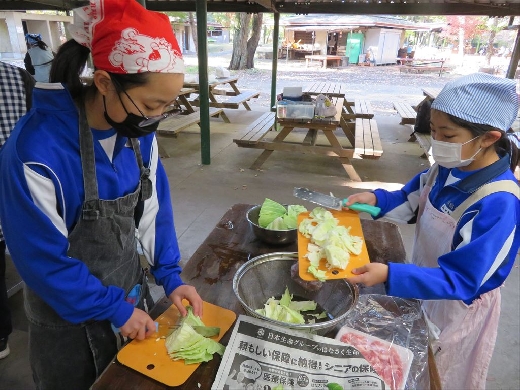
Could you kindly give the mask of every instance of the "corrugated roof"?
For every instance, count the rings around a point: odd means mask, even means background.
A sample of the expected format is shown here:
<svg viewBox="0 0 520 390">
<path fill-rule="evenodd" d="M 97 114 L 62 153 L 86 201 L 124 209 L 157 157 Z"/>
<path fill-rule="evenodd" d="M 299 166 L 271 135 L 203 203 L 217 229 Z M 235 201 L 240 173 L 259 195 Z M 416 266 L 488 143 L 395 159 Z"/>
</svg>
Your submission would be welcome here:
<svg viewBox="0 0 520 390">
<path fill-rule="evenodd" d="M 434 24 L 425 23 L 417 23 L 392 15 L 348 15 L 326 14 L 315 14 L 311 15 L 302 15 L 280 18 L 280 25 L 290 29 L 301 29 L 304 27 L 308 30 L 311 26 L 316 26 L 322 29 L 334 30 L 343 27 L 357 28 L 362 27 L 377 27 L 394 28 L 410 30 L 428 31 L 437 28 L 441 27 L 445 24 L 433 23 Z"/>
<path fill-rule="evenodd" d="M 303 14 L 328 13 L 333 12 L 337 14 L 377 15 L 476 15 L 503 16 L 520 15 L 520 0 L 255 0 L 207 0 L 207 12 L 273 12 Z M 86 0 L 0 0 L 0 10 L 39 10 L 46 9 L 69 10 L 87 4 Z M 146 0 L 146 5 L 148 9 L 159 11 L 196 11 L 196 0 Z"/>
</svg>

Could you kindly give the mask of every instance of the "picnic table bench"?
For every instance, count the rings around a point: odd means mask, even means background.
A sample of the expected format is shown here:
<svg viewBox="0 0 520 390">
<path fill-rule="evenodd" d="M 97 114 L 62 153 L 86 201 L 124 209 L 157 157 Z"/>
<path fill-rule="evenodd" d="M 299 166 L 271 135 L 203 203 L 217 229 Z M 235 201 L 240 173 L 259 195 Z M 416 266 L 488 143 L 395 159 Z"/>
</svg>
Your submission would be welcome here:
<svg viewBox="0 0 520 390">
<path fill-rule="evenodd" d="M 172 117 L 160 122 L 156 134 L 160 136 L 171 137 L 176 137 L 177 133 L 189 127 L 194 124 L 200 124 L 200 111 L 198 110 L 186 115 L 181 115 Z M 223 108 L 217 108 L 209 107 L 209 113 L 210 117 L 221 117 L 225 123 L 230 123 L 229 119 L 224 112 Z M 170 157 L 166 150 L 158 143 L 159 150 L 159 154 L 162 158 L 166 158 Z"/>
<path fill-rule="evenodd" d="M 401 117 L 402 118 L 400 124 L 415 124 L 416 118 L 417 113 L 409 103 L 402 101 L 396 101 L 392 103 L 394 104 L 393 105 L 396 110 Z"/>
<path fill-rule="evenodd" d="M 251 109 L 247 102 L 251 99 L 259 96 L 261 92 L 255 91 L 250 91 L 248 90 L 240 91 L 236 84 L 238 80 L 237 76 L 230 77 L 218 78 L 213 81 L 208 83 L 209 91 L 210 107 L 219 108 L 225 108 L 238 109 L 242 104 L 249 112 Z M 198 82 L 184 82 L 184 87 L 193 89 L 198 92 L 200 89 Z M 190 99 L 190 104 L 194 106 L 200 106 L 199 96 L 197 96 L 193 99 Z M 229 98 L 223 101 L 219 101 L 216 96 L 218 95 L 230 96 Z"/>
<path fill-rule="evenodd" d="M 383 153 L 382 145 L 379 136 L 377 124 L 374 119 L 362 118 L 356 118 L 355 131 L 355 136 L 354 157 L 373 159 L 379 159 Z"/>
<path fill-rule="evenodd" d="M 374 117 L 374 112 L 370 101 L 363 98 L 350 98 L 346 97 L 343 109 L 345 119 L 365 118 L 370 119 Z"/>
<path fill-rule="evenodd" d="M 246 132 L 241 138 L 232 140 L 240 147 L 253 147 L 259 142 L 264 139 L 268 132 L 272 130 L 275 124 L 276 116 L 275 112 L 267 112 L 263 114 L 256 120 L 248 126 L 246 128 Z"/>
</svg>

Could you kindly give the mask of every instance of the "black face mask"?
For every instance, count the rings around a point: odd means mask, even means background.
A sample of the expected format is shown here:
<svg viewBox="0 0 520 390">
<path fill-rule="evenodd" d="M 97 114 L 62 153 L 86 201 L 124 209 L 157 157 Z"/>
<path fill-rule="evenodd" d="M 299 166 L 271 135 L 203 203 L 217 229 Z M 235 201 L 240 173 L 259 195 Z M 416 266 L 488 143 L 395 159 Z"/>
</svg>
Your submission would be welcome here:
<svg viewBox="0 0 520 390">
<path fill-rule="evenodd" d="M 124 136 L 128 138 L 136 138 L 145 136 L 156 131 L 160 122 L 153 123 L 149 125 L 145 126 L 140 126 L 138 125 L 143 122 L 143 120 L 147 118 L 131 113 L 127 112 L 127 116 L 124 121 L 120 122 L 116 122 L 107 114 L 105 98 L 103 95 L 104 111 L 104 116 L 106 120 L 116 131 L 119 135 Z"/>
</svg>

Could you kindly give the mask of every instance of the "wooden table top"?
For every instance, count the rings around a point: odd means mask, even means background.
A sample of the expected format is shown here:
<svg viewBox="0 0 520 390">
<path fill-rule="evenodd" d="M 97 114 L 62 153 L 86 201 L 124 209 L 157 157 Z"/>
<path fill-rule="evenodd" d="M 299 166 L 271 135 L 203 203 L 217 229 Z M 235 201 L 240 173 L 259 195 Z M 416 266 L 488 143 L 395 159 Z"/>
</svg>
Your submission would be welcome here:
<svg viewBox="0 0 520 390">
<path fill-rule="evenodd" d="M 307 94 L 312 95 L 324 94 L 330 97 L 340 97 L 344 98 L 347 91 L 345 84 L 326 82 L 316 82 L 312 84 L 305 87 L 302 92 Z"/>
<path fill-rule="evenodd" d="M 256 239 L 245 217 L 247 211 L 254 205 L 246 204 L 236 204 L 227 211 L 209 235 L 186 264 L 181 275 L 184 281 L 196 287 L 199 294 L 205 301 L 234 311 L 237 315 L 246 314 L 235 296 L 232 287 L 232 281 L 236 271 L 247 261 L 259 255 L 275 252 L 297 252 L 297 243 L 276 247 L 267 245 Z M 396 262 L 403 262 L 407 256 L 397 225 L 387 222 L 362 219 L 361 222 L 369 255 L 372 262 L 386 263 L 390 259 Z M 156 390 L 170 388 L 115 361 L 105 371 L 91 388 L 95 390 L 130 390 L 134 389 L 145 390 Z M 221 357 L 216 354 L 212 361 L 201 364 L 182 386 L 175 387 L 175 389 L 210 389 L 220 365 Z M 151 313 L 154 319 L 172 304 L 164 297 L 160 302 L 156 303 Z M 385 294 L 385 287 L 381 284 L 369 288 L 361 287 L 359 293 Z M 221 341 L 226 346 L 231 333 L 229 330 Z"/>
<path fill-rule="evenodd" d="M 432 88 L 422 88 L 423 94 L 429 98 L 431 99 L 435 99 L 438 95 L 442 89 L 443 88 L 436 88 L 430 87 Z"/>
<path fill-rule="evenodd" d="M 180 91 L 178 96 L 187 95 L 192 94 L 190 93 L 195 93 L 198 91 L 194 88 L 188 88 L 182 87 Z"/>
<path fill-rule="evenodd" d="M 230 77 L 218 78 L 214 81 L 208 83 L 209 87 L 212 88 L 217 86 L 223 84 L 235 83 L 238 79 L 240 77 L 236 76 L 235 76 Z M 193 88 L 197 90 L 199 89 L 199 82 L 184 82 L 183 87 L 188 88 Z"/>
</svg>

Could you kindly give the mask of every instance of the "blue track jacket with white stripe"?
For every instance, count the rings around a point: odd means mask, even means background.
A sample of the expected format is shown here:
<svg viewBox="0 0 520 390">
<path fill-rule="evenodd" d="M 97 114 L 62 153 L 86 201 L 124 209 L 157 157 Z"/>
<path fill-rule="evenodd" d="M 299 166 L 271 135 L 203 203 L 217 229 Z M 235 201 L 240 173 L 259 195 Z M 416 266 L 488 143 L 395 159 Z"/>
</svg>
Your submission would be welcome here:
<svg viewBox="0 0 520 390">
<path fill-rule="evenodd" d="M 389 271 L 386 285 L 388 294 L 397 297 L 435 300 L 442 299 L 461 300 L 468 304 L 481 295 L 500 286 L 509 274 L 520 246 L 520 231 L 518 227 L 520 219 L 520 202 L 512 193 L 499 192 L 487 196 L 468 208 L 459 221 L 451 243 L 452 251 L 438 258 L 438 268 L 419 267 L 412 264 L 392 263 L 389 258 Z M 509 167 L 509 155 L 505 154 L 494 164 L 476 171 L 465 172 L 456 168 L 450 169 L 439 167 L 438 175 L 429 196 L 429 200 L 436 209 L 449 214 L 482 185 L 489 182 L 501 180 L 510 180 L 519 185 Z M 377 205 L 383 210 L 377 218 L 384 217 L 402 223 L 414 223 L 420 195 L 424 185 L 427 171 L 417 175 L 400 190 L 391 192 L 380 189 L 374 191 L 377 198 Z"/>
<path fill-rule="evenodd" d="M 84 198 L 84 188 L 79 146 L 78 112 L 68 91 L 59 84 L 36 84 L 33 107 L 18 123 L 7 142 L 0 151 L 0 216 L 8 248 L 18 271 L 27 285 L 43 299 L 63 318 L 73 323 L 79 323 L 88 320 L 109 320 L 117 327 L 121 327 L 131 316 L 134 307 L 124 300 L 125 290 L 115 286 L 105 286 L 89 272 L 84 263 L 68 256 L 68 236 L 79 219 Z M 180 255 L 174 227 L 169 187 L 165 171 L 160 161 L 155 134 L 139 138 L 144 165 L 150 169 L 153 192 L 152 197 L 144 202 L 144 212 L 139 224 L 138 237 L 157 283 L 163 285 L 167 295 L 182 284 L 179 265 Z M 114 131 L 101 131 L 93 130 L 96 170 L 100 199 L 111 200 L 131 193 L 137 188 L 140 175 L 135 155 L 127 138 L 118 136 Z"/>
</svg>

